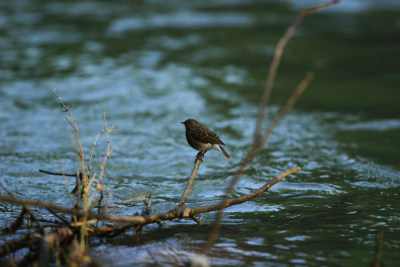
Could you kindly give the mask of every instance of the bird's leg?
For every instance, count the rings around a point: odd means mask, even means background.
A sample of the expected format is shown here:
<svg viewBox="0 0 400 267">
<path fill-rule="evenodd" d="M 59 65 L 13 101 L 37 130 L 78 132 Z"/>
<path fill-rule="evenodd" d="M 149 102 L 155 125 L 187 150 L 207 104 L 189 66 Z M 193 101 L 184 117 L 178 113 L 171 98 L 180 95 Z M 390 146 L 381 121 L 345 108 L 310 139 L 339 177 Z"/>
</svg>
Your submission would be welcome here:
<svg viewBox="0 0 400 267">
<path fill-rule="evenodd" d="M 203 158 L 205 153 L 207 152 L 205 151 L 200 151 L 197 155 L 195 160 L 195 164 L 197 160 L 201 160 L 199 161 L 203 162 Z"/>
</svg>

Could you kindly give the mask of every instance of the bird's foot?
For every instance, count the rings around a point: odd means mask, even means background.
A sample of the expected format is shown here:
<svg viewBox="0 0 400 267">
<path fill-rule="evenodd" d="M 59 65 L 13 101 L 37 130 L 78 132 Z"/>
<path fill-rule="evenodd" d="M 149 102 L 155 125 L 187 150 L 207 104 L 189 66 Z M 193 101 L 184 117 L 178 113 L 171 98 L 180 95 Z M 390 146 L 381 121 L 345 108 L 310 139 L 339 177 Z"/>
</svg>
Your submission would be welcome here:
<svg viewBox="0 0 400 267">
<path fill-rule="evenodd" d="M 197 154 L 196 159 L 194 163 L 196 163 L 197 160 L 201 160 L 199 161 L 203 162 L 203 158 L 205 153 L 204 151 L 201 151 Z"/>
</svg>

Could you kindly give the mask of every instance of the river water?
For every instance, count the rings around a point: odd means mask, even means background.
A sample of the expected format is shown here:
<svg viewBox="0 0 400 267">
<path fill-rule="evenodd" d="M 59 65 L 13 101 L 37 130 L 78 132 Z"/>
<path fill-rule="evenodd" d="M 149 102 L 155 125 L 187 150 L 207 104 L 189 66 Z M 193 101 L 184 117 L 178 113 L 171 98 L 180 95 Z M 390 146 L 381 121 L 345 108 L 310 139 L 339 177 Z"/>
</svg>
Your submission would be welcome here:
<svg viewBox="0 0 400 267">
<path fill-rule="evenodd" d="M 191 207 L 217 203 L 251 143 L 258 108 L 274 46 L 294 19 L 300 6 L 297 1 L 96 1 L 70 1 L 18 0 L 0 2 L 0 182 L 19 197 L 44 200 L 69 207 L 71 203 L 63 178 L 38 173 L 38 169 L 59 171 L 58 161 L 65 172 L 73 173 L 80 168 L 70 140 L 72 132 L 53 90 L 68 104 L 78 125 L 87 161 L 97 133 L 104 128 L 103 108 L 109 125 L 115 124 L 118 130 L 110 135 L 111 144 L 115 146 L 107 163 L 104 186 L 112 195 L 112 206 L 128 199 L 151 193 L 152 213 L 170 210 L 180 197 L 191 171 L 196 152 L 187 145 L 181 121 L 193 117 L 214 130 L 227 145 L 231 158 L 227 161 L 217 150 L 207 153 L 187 203 Z M 247 195 L 284 170 L 300 165 L 302 171 L 287 178 L 256 199 L 227 209 L 216 243 L 208 255 L 212 266 L 367 266 L 374 257 L 375 241 L 379 232 L 383 233 L 382 255 L 385 266 L 395 266 L 400 260 L 400 164 L 400 96 L 399 85 L 400 9 L 397 1 L 353 1 L 344 2 L 306 18 L 284 53 L 265 121 L 267 125 L 305 74 L 313 70 L 315 79 L 295 107 L 270 137 L 238 183 L 233 196 Z M 137 239 L 132 231 L 109 240 L 95 239 L 91 242 L 90 256 L 107 266 L 153 266 L 178 264 L 199 252 L 212 226 L 214 213 L 198 216 L 204 223 L 200 226 L 186 220 L 169 222 L 161 228 L 149 225 Z M 1 203 L 1 227 L 10 224 L 21 208 Z M 107 138 L 100 135 L 93 158 L 96 173 L 106 151 Z M 141 210 L 141 202 L 123 204 L 114 214 L 129 215 Z M 309 7 L 322 1 L 303 1 L 304 7 Z M 66 182 L 71 191 L 74 180 Z"/>
</svg>

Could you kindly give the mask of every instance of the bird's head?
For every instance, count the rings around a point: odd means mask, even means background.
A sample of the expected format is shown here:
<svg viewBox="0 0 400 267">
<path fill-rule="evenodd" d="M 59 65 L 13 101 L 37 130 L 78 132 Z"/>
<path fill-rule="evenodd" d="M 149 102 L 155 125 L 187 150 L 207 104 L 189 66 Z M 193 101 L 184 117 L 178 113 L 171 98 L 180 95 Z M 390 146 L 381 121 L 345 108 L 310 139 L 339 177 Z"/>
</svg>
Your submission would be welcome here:
<svg viewBox="0 0 400 267">
<path fill-rule="evenodd" d="M 201 124 L 199 122 L 191 118 L 188 119 L 183 122 L 180 122 L 185 125 L 186 128 L 197 125 Z"/>
</svg>

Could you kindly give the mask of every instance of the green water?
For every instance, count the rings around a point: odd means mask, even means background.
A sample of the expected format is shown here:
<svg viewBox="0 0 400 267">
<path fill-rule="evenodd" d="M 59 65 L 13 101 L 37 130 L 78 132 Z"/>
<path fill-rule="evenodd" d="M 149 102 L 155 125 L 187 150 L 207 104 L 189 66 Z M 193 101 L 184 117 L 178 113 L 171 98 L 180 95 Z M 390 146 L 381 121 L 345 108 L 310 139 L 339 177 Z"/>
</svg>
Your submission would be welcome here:
<svg viewBox="0 0 400 267">
<path fill-rule="evenodd" d="M 293 20 L 299 7 L 288 1 L 117 1 L 28 1 L 0 2 L 0 182 L 21 198 L 41 199 L 65 206 L 71 205 L 63 179 L 38 173 L 38 169 L 58 171 L 57 157 L 66 173 L 80 168 L 69 139 L 70 128 L 52 91 L 57 86 L 57 92 L 70 107 L 77 122 L 87 158 L 98 131 L 104 128 L 102 106 L 106 111 L 109 124 L 115 123 L 119 130 L 111 135 L 111 143 L 117 145 L 108 161 L 104 185 L 112 194 L 112 204 L 152 192 L 153 212 L 168 211 L 180 197 L 191 170 L 196 152 L 186 144 L 182 121 L 192 116 L 214 130 L 227 145 L 231 157 L 228 161 L 216 150 L 207 154 L 188 200 L 188 206 L 200 206 L 214 203 L 221 198 L 230 179 L 251 144 L 257 110 L 274 46 Z M 377 233 L 383 232 L 383 260 L 386 266 L 395 266 L 400 260 L 400 217 L 399 208 L 400 164 L 400 115 L 399 66 L 400 58 L 399 3 L 387 0 L 378 4 L 373 1 L 345 1 L 329 10 L 307 17 L 285 50 L 266 117 L 267 125 L 305 74 L 313 70 L 315 79 L 291 112 L 271 136 L 237 185 L 234 196 L 249 194 L 285 169 L 301 166 L 303 172 L 288 177 L 258 198 L 226 210 L 220 234 L 209 255 L 212 266 L 367 266 L 373 258 Z M 200 251 L 214 221 L 214 214 L 198 216 L 205 223 L 199 227 L 191 221 L 169 222 L 161 228 L 148 226 L 137 240 L 131 231 L 110 240 L 96 239 L 91 241 L 91 256 L 107 266 L 144 266 L 173 265 Z M 20 208 L 1 203 L 1 226 L 8 225 L 19 212 Z M 101 136 L 93 158 L 96 168 L 106 152 L 106 139 Z M 141 210 L 141 206 L 125 205 L 114 214 L 130 215 Z M 303 4 L 308 7 L 322 1 L 307 1 Z"/>
</svg>

